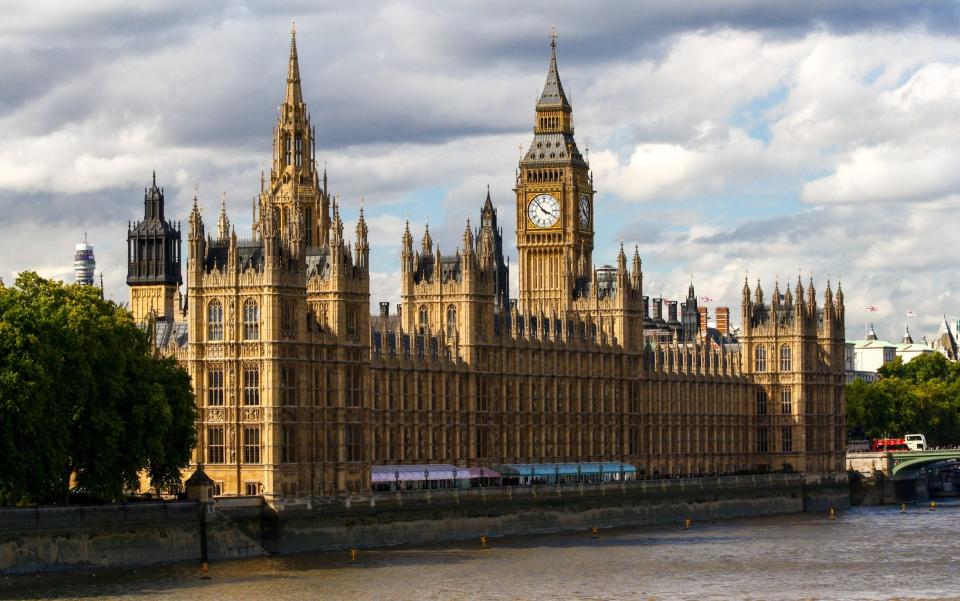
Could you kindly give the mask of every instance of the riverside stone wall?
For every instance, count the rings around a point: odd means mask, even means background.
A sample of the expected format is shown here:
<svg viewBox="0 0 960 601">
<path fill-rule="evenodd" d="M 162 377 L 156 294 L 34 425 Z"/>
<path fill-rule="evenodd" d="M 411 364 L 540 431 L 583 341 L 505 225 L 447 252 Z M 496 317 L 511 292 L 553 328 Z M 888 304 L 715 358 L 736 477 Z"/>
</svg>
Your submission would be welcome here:
<svg viewBox="0 0 960 601">
<path fill-rule="evenodd" d="M 0 510 L 0 574 L 18 574 L 76 569 L 83 569 L 196 561 L 200 558 L 199 505 L 191 502 L 172 502 L 72 507 L 47 507 Z M 212 560 L 249 557 L 266 554 L 260 543 L 260 499 L 246 500 L 248 504 L 233 509 L 232 516 L 227 512 L 209 511 L 207 515 L 209 555 Z"/>
<path fill-rule="evenodd" d="M 249 557 L 272 553 L 289 553 L 432 543 L 476 538 L 643 525 L 800 512 L 849 506 L 846 475 L 805 476 L 798 474 L 773 474 L 758 476 L 664 480 L 583 485 L 457 489 L 379 494 L 363 497 L 322 498 L 275 508 L 265 505 L 259 497 L 222 498 L 208 508 L 206 515 L 210 561 Z M 0 574 L 20 574 L 47 571 L 198 561 L 200 556 L 199 505 L 188 502 L 81 507 L 52 507 L 0 510 Z"/>
</svg>

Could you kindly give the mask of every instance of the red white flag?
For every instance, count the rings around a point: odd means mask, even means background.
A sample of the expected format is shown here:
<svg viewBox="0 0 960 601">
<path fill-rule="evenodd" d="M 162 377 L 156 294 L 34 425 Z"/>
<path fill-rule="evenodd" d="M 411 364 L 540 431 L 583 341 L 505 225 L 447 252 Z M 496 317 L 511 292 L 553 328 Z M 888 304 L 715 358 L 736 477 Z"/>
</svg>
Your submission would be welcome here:
<svg viewBox="0 0 960 601">
<path fill-rule="evenodd" d="M 915 312 L 911 310 L 912 311 L 907 311 L 906 314 L 907 317 L 916 317 L 916 313 Z"/>
<path fill-rule="evenodd" d="M 879 311 L 879 307 L 872 305 L 870 306 L 869 306 L 865 309 L 869 312 L 877 312 Z"/>
<path fill-rule="evenodd" d="M 700 298 L 700 302 L 705 303 L 713 302 L 713 300 L 711 297 L 705 296 L 701 296 Z"/>
</svg>

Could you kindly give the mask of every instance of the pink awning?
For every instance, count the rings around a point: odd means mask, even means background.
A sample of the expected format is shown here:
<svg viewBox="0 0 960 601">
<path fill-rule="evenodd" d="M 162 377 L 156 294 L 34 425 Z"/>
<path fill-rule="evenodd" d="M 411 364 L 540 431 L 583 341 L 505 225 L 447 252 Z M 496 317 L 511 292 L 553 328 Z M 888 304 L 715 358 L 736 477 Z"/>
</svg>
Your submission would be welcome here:
<svg viewBox="0 0 960 601">
<path fill-rule="evenodd" d="M 487 467 L 470 467 L 465 469 L 469 472 L 469 478 L 498 478 L 502 475 L 497 471 Z"/>
</svg>

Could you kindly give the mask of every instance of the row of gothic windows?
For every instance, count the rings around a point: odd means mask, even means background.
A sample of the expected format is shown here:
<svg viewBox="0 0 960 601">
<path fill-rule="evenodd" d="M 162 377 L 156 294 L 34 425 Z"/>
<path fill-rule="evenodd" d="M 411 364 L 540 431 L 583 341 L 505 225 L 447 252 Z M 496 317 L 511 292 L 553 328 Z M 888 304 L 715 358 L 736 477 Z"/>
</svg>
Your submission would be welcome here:
<svg viewBox="0 0 960 601">
<path fill-rule="evenodd" d="M 207 341 L 224 341 L 224 313 L 222 303 L 218 300 L 213 300 L 207 306 Z M 259 340 L 260 328 L 260 317 L 259 306 L 255 300 L 249 299 L 243 305 L 243 340 Z"/>
<path fill-rule="evenodd" d="M 790 415 L 793 413 L 792 392 L 787 387 L 780 390 L 781 412 L 784 415 Z M 767 391 L 763 389 L 758 389 L 756 401 L 756 415 L 766 415 L 768 412 L 768 398 Z"/>
<path fill-rule="evenodd" d="M 259 426 L 244 426 L 241 432 L 241 448 L 242 464 L 259 464 L 261 460 L 261 432 Z M 225 430 L 224 426 L 212 426 L 207 429 L 206 463 L 211 464 L 223 464 L 227 462 L 226 451 Z M 344 426 L 345 461 L 358 462 L 363 460 L 363 441 L 361 424 L 349 423 Z M 281 463 L 294 463 L 298 461 L 297 452 L 296 426 L 284 425 L 280 432 Z M 332 458 L 337 456 L 336 432 L 331 432 L 332 436 L 329 436 L 328 452 Z"/>
<path fill-rule="evenodd" d="M 455 306 L 451 304 L 446 308 L 446 335 L 449 339 L 453 337 L 457 328 L 457 310 Z M 418 330 L 421 335 L 426 335 L 429 323 L 429 313 L 426 305 L 420 305 L 418 312 Z"/>
<path fill-rule="evenodd" d="M 784 372 L 792 371 L 792 356 L 791 349 L 785 344 L 780 347 L 779 358 L 779 371 Z M 760 345 L 755 348 L 755 370 L 758 372 L 767 372 L 767 347 Z"/>
<path fill-rule="evenodd" d="M 260 377 L 259 366 L 244 366 L 242 374 L 242 403 L 246 406 L 260 406 Z M 222 368 L 218 367 L 207 370 L 207 406 L 221 406 L 225 405 L 224 382 L 224 372 Z"/>
<path fill-rule="evenodd" d="M 762 453 L 766 453 L 775 450 L 770 446 L 769 436 L 767 428 L 759 428 L 757 432 L 756 445 L 757 452 Z M 793 451 L 792 438 L 793 440 L 793 433 L 791 427 L 783 427 L 781 431 L 781 435 L 780 439 L 781 445 L 780 451 L 786 453 Z"/>
</svg>

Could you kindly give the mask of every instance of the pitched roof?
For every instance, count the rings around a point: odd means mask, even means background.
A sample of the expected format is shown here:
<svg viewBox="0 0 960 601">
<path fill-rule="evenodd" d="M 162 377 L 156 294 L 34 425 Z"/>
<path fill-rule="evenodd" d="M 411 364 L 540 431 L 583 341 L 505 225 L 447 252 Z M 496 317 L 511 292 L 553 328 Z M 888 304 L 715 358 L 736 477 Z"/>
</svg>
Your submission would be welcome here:
<svg viewBox="0 0 960 601">
<path fill-rule="evenodd" d="M 958 345 L 951 329 L 945 317 L 944 318 L 933 342 L 932 347 L 936 350 L 941 352 L 950 359 L 955 360 L 958 358 Z"/>
<path fill-rule="evenodd" d="M 537 108 L 555 108 L 559 106 L 569 110 L 571 106 L 567 99 L 558 73 L 556 55 L 556 38 L 554 34 L 551 41 L 551 59 L 545 84 L 540 98 L 537 104 Z"/>
</svg>

